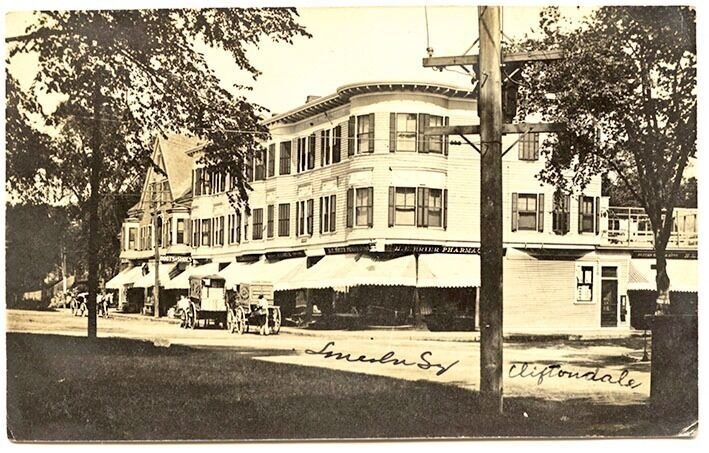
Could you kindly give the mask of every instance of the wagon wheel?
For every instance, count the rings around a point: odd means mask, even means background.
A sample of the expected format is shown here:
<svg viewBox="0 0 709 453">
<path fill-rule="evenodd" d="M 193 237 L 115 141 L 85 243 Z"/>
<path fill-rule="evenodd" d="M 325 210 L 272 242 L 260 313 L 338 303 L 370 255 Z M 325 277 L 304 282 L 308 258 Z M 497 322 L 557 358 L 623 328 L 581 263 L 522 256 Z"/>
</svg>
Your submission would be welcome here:
<svg viewBox="0 0 709 453">
<path fill-rule="evenodd" d="M 88 317 L 88 311 L 87 306 L 85 302 L 83 302 L 81 303 L 80 312 L 82 317 Z"/>
<path fill-rule="evenodd" d="M 227 308 L 227 330 L 231 333 L 235 333 L 237 328 L 236 316 L 235 311 L 230 308 Z"/>
<path fill-rule="evenodd" d="M 272 333 L 274 334 L 278 334 L 280 330 L 282 322 L 281 314 L 280 309 L 279 307 L 274 307 L 273 311 L 272 320 L 273 325 L 272 326 Z"/>
<path fill-rule="evenodd" d="M 191 304 L 184 310 L 185 314 L 185 328 L 190 329 L 194 329 L 196 326 L 196 315 L 195 308 L 193 304 Z"/>
<path fill-rule="evenodd" d="M 187 324 L 187 315 L 186 310 L 182 309 L 179 309 L 179 316 L 181 321 L 180 324 L 180 328 L 186 328 Z"/>
<path fill-rule="evenodd" d="M 246 330 L 247 326 L 247 322 L 246 315 L 242 307 L 237 307 L 235 311 L 235 321 L 236 333 L 243 334 Z"/>
</svg>

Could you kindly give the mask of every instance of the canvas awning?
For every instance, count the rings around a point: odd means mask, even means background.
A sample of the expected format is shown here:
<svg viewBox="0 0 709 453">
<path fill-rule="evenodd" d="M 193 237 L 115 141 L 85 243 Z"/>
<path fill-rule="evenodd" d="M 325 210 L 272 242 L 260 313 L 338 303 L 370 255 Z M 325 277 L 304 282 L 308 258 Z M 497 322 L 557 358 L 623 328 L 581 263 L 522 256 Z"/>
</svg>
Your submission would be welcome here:
<svg viewBox="0 0 709 453">
<path fill-rule="evenodd" d="M 220 272 L 220 275 L 224 277 L 226 281 L 226 288 L 232 288 L 236 285 L 243 283 L 256 282 L 271 282 L 274 286 L 274 290 L 280 290 L 289 289 L 287 283 L 288 279 L 292 276 L 297 275 L 306 270 L 306 258 L 292 258 L 276 261 L 261 260 L 253 263 L 239 262 L 232 263 Z"/>
<path fill-rule="evenodd" d="M 219 263 L 213 262 L 197 266 L 189 266 L 181 273 L 172 279 L 164 283 L 164 289 L 189 289 L 189 278 L 192 276 L 204 276 L 213 274 L 217 274 Z M 163 280 L 161 275 L 161 277 L 161 283 Z"/>
<path fill-rule="evenodd" d="M 143 275 L 136 280 L 133 287 L 138 288 L 146 288 L 153 287 L 155 283 L 155 264 L 147 264 L 148 274 Z M 176 264 L 167 264 L 161 263 L 159 266 L 160 286 L 163 287 L 170 281 L 169 273 Z"/>
<path fill-rule="evenodd" d="M 423 254 L 419 256 L 418 276 L 417 287 L 424 287 L 449 288 L 473 287 L 480 287 L 480 256 L 471 254 L 451 254 L 435 253 L 433 254 Z"/>
<path fill-rule="evenodd" d="M 698 292 L 698 265 L 696 260 L 686 260 L 677 259 L 673 260 L 667 260 L 667 272 L 670 279 L 670 291 L 683 292 Z M 630 264 L 628 290 L 644 291 L 656 291 L 656 286 L 655 278 L 656 276 L 655 263 L 655 259 L 633 259 Z"/>
<path fill-rule="evenodd" d="M 416 286 L 416 277 L 415 260 L 413 255 L 387 259 L 354 254 L 343 254 L 341 255 L 327 255 L 310 268 L 304 270 L 297 275 L 290 276 L 283 284 L 283 289 L 314 289 L 369 285 L 386 286 Z"/>
<path fill-rule="evenodd" d="M 123 286 L 135 284 L 133 283 L 142 276 L 141 266 L 135 266 L 130 268 L 125 269 L 109 280 L 105 285 L 106 289 L 121 289 Z"/>
</svg>

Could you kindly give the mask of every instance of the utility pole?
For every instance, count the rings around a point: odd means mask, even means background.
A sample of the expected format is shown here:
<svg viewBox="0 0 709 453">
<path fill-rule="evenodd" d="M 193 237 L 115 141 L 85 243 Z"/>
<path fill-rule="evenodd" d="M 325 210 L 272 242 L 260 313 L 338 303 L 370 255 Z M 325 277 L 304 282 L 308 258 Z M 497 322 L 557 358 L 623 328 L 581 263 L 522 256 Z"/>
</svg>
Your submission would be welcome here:
<svg viewBox="0 0 709 453">
<path fill-rule="evenodd" d="M 502 396 L 503 336 L 502 332 L 503 270 L 502 211 L 502 148 L 502 91 L 500 66 L 501 62 L 501 6 L 478 6 L 480 55 L 479 70 L 480 83 L 478 109 L 480 121 L 481 151 L 480 184 L 481 215 L 480 219 L 481 261 L 480 334 L 480 386 L 481 402 L 486 413 L 502 413 Z"/>
<path fill-rule="evenodd" d="M 502 134 L 521 134 L 520 140 L 524 135 L 534 132 L 563 132 L 566 125 L 557 123 L 504 123 L 502 104 L 502 65 L 518 68 L 528 61 L 544 61 L 557 60 L 563 57 L 562 52 L 554 50 L 546 51 L 542 50 L 502 54 L 501 46 L 501 28 L 502 8 L 498 6 L 478 6 L 479 41 L 480 55 L 466 55 L 447 57 L 429 57 L 423 59 L 423 67 L 443 68 L 451 66 L 464 67 L 471 64 L 475 69 L 479 89 L 478 106 L 479 125 L 463 125 L 425 128 L 424 135 L 429 136 L 441 135 L 445 136 L 458 135 L 481 154 L 480 193 L 481 206 L 480 219 L 481 268 L 480 273 L 481 280 L 479 314 L 481 338 L 480 349 L 480 390 L 481 402 L 486 414 L 502 414 L 503 384 L 503 275 L 502 158 L 515 144 L 502 151 L 501 146 Z M 482 137 L 480 149 L 465 136 L 478 134 Z M 507 80 L 513 78 L 506 73 Z"/>
<path fill-rule="evenodd" d="M 154 258 L 155 262 L 154 267 L 153 309 L 155 318 L 159 318 L 159 287 L 160 283 L 159 272 L 159 264 L 160 256 L 158 230 L 158 203 L 156 186 L 153 186 L 152 194 L 153 228 Z"/>
</svg>

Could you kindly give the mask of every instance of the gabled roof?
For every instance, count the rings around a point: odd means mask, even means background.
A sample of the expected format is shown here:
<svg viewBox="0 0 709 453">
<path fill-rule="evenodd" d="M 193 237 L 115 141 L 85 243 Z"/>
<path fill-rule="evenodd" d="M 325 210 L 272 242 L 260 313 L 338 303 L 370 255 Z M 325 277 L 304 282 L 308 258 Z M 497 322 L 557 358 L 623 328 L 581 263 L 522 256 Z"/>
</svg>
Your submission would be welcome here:
<svg viewBox="0 0 709 453">
<path fill-rule="evenodd" d="M 157 141 L 157 145 L 162 155 L 162 161 L 165 167 L 164 169 L 168 176 L 172 199 L 176 199 L 185 195 L 191 188 L 191 175 L 193 159 L 187 152 L 203 146 L 204 142 L 195 138 L 176 134 L 172 134 L 165 137 L 158 137 Z"/>
</svg>

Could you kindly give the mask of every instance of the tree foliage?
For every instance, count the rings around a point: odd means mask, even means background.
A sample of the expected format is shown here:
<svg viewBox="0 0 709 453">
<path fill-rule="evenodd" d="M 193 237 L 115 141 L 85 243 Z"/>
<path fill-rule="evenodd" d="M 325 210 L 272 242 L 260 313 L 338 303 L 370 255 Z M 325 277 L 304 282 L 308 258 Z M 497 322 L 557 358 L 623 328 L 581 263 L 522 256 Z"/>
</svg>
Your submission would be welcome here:
<svg viewBox="0 0 709 453">
<path fill-rule="evenodd" d="M 86 249 L 89 275 L 89 336 L 95 336 L 95 297 L 98 273 L 101 235 L 115 238 L 116 231 L 101 231 L 100 214 L 113 211 L 105 197 L 136 189 L 135 178 L 146 173 L 147 167 L 160 168 L 149 159 L 156 134 L 183 133 L 200 138 L 205 144 L 202 162 L 208 170 L 226 171 L 236 176 L 236 187 L 230 197 L 237 202 L 247 200 L 248 182 L 243 178 L 246 159 L 268 135 L 266 128 L 259 124 L 265 109 L 249 102 L 243 94 L 248 87 L 241 85 L 224 88 L 200 47 L 216 47 L 230 57 L 241 70 L 255 79 L 260 72 L 248 62 L 247 51 L 257 48 L 264 39 L 288 43 L 296 36 L 310 36 L 298 23 L 296 10 L 283 8 L 150 10 L 35 11 L 33 22 L 23 35 L 6 38 L 9 50 L 9 64 L 15 55 L 25 53 L 38 56 L 37 75 L 26 90 L 8 76 L 8 116 L 13 121 L 7 130 L 9 188 L 24 197 L 26 188 L 37 189 L 38 179 L 43 184 L 37 192 L 46 197 L 69 194 L 69 200 L 81 208 L 80 217 L 88 217 Z M 47 111 L 40 101 L 49 95 L 58 95 L 62 100 L 56 110 Z M 56 133 L 36 134 L 43 127 L 53 128 Z"/>
<path fill-rule="evenodd" d="M 589 16 L 580 27 L 571 29 L 565 25 L 556 8 L 545 9 L 541 15 L 541 35 L 515 44 L 520 49 L 561 49 L 565 53 L 562 60 L 527 65 L 524 72 L 525 80 L 519 91 L 520 109 L 518 113 L 522 118 L 535 112 L 548 121 L 566 122 L 569 132 L 545 141 L 543 150 L 550 158 L 540 177 L 567 190 L 584 187 L 592 175 L 610 171 L 645 209 L 652 224 L 658 261 L 658 291 L 667 290 L 669 283 L 665 272 L 664 253 L 672 228 L 673 209 L 677 203 L 685 167 L 696 151 L 696 21 L 694 8 L 680 6 L 654 7 L 601 7 Z"/>
</svg>

